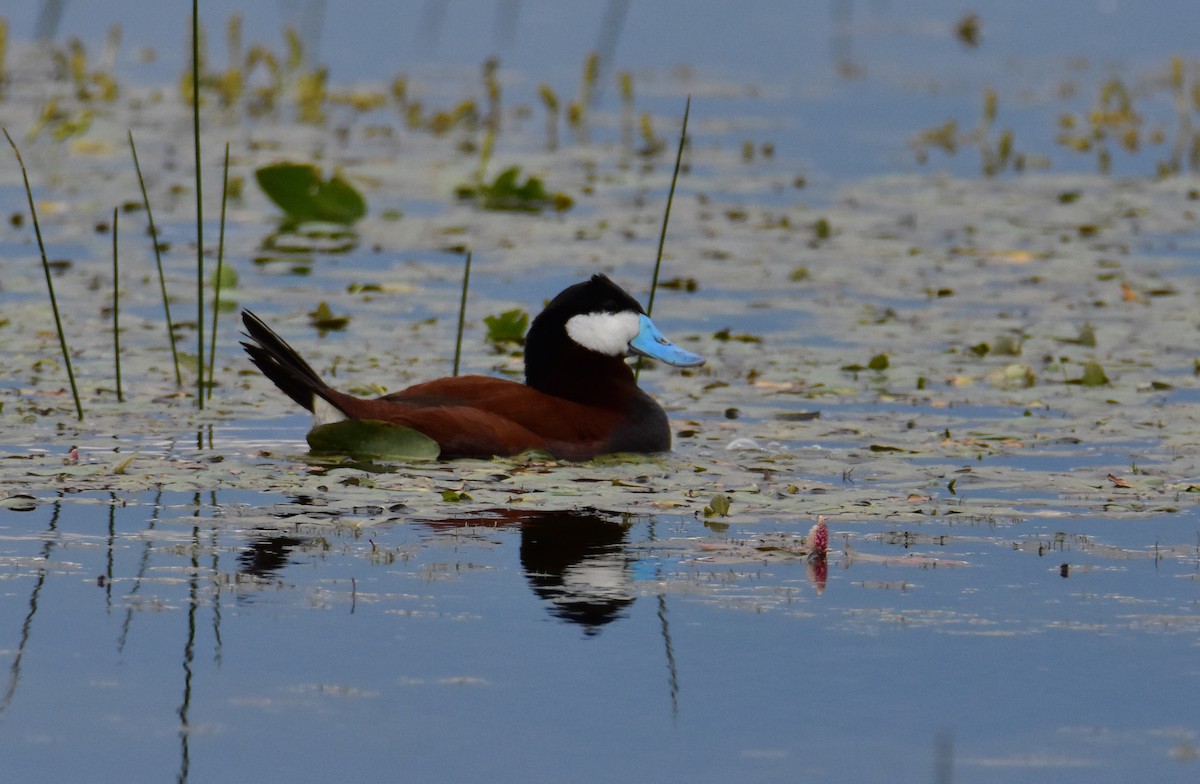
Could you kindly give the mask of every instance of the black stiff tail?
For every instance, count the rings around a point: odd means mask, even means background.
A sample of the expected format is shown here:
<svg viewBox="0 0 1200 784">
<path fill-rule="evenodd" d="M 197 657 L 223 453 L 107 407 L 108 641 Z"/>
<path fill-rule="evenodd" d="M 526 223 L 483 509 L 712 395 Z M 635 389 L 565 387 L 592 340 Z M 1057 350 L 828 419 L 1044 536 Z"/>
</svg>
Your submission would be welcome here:
<svg viewBox="0 0 1200 784">
<path fill-rule="evenodd" d="M 243 310 L 242 319 L 247 335 L 253 342 L 241 342 L 253 363 L 281 390 L 301 406 L 310 411 L 314 409 L 315 396 L 326 398 L 329 388 L 303 358 L 261 319 L 250 311 Z"/>
</svg>

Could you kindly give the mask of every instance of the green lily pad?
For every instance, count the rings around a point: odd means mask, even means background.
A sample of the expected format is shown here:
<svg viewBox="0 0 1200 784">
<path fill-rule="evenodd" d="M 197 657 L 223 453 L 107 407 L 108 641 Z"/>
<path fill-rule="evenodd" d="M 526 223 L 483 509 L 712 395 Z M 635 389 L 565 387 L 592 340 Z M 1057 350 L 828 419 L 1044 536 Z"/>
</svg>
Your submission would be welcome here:
<svg viewBox="0 0 1200 784">
<path fill-rule="evenodd" d="M 728 516 L 731 505 L 731 501 L 726 495 L 718 493 L 714 495 L 709 505 L 706 506 L 703 511 L 705 517 L 720 516 Z"/>
<path fill-rule="evenodd" d="M 312 452 L 318 454 L 344 454 L 356 457 L 416 460 L 434 460 L 440 455 L 440 448 L 436 441 L 411 428 L 373 420 L 347 420 L 314 427 L 306 436 Z"/>
<path fill-rule="evenodd" d="M 312 325 L 321 330 L 331 330 L 335 331 L 344 329 L 348 324 L 350 320 L 348 316 L 343 316 L 335 315 L 326 301 L 320 301 L 315 310 L 308 313 Z"/>
<path fill-rule="evenodd" d="M 488 329 L 487 338 L 488 342 L 499 348 L 502 343 L 511 343 L 523 346 L 530 319 L 528 313 L 519 308 L 506 311 L 494 316 L 485 316 L 483 320 Z"/>
<path fill-rule="evenodd" d="M 547 207 L 561 213 L 571 208 L 573 200 L 565 193 L 548 191 L 541 179 L 530 174 L 522 183 L 520 179 L 521 166 L 513 166 L 504 170 L 490 183 L 483 182 L 475 186 L 462 185 L 455 191 L 460 199 L 475 199 L 484 210 L 539 212 Z"/>
<path fill-rule="evenodd" d="M 348 225 L 356 222 L 366 215 L 366 203 L 361 194 L 348 182 L 336 174 L 323 181 L 317 167 L 307 164 L 281 163 L 262 167 L 256 170 L 256 179 L 264 192 L 285 214 L 289 222 L 295 224 L 317 221 Z"/>
<path fill-rule="evenodd" d="M 1082 386 L 1101 386 L 1108 385 L 1110 382 L 1102 366 L 1098 362 L 1090 361 L 1084 365 L 1083 372 L 1079 382 Z"/>
</svg>

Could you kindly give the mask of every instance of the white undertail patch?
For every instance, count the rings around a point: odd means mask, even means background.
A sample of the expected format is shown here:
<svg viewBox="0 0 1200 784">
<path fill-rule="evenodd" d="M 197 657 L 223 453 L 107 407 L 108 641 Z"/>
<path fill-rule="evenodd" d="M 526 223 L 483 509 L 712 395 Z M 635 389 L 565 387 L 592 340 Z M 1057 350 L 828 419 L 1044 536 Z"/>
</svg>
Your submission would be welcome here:
<svg viewBox="0 0 1200 784">
<path fill-rule="evenodd" d="M 344 421 L 348 419 L 346 415 L 323 398 L 318 395 L 314 395 L 314 399 L 312 423 L 313 428 L 328 424 Z"/>
<path fill-rule="evenodd" d="M 608 356 L 626 356 L 629 352 L 629 343 L 638 333 L 641 325 L 638 312 L 625 311 L 620 313 L 590 313 L 573 316 L 566 323 L 566 334 L 576 343 L 583 347 Z"/>
</svg>

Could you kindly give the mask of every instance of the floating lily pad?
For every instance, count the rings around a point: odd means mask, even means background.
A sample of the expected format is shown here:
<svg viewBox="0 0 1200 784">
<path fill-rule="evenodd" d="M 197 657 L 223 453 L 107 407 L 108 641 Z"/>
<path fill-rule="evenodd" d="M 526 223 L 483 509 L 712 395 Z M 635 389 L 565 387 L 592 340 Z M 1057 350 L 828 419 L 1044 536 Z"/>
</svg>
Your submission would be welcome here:
<svg viewBox="0 0 1200 784">
<path fill-rule="evenodd" d="M 318 454 L 344 454 L 356 457 L 413 460 L 434 460 L 440 455 L 440 448 L 436 441 L 413 429 L 380 421 L 368 420 L 347 420 L 316 427 L 308 433 L 307 439 L 311 450 Z"/>
<path fill-rule="evenodd" d="M 350 318 L 346 316 L 335 315 L 327 302 L 321 301 L 314 310 L 308 313 L 312 325 L 323 331 L 334 330 L 342 330 L 349 324 Z"/>
<path fill-rule="evenodd" d="M 491 183 L 481 183 L 477 186 L 465 185 L 459 187 L 456 192 L 460 199 L 475 199 L 482 208 L 490 210 L 538 212 L 548 208 L 561 212 L 569 209 L 574 205 L 571 197 L 563 193 L 548 191 L 540 178 L 530 175 L 524 182 L 520 181 L 521 169 L 518 165 L 503 170 Z"/>
<path fill-rule="evenodd" d="M 283 210 L 289 222 L 294 224 L 316 221 L 350 225 L 366 215 L 366 203 L 361 194 L 337 173 L 327 180 L 323 180 L 318 169 L 310 164 L 281 163 L 262 167 L 256 170 L 256 179 L 266 195 Z"/>
<path fill-rule="evenodd" d="M 719 493 L 714 495 L 709 504 L 704 508 L 703 513 L 705 517 L 722 516 L 728 516 L 731 505 L 731 501 L 728 496 Z"/>
<path fill-rule="evenodd" d="M 1084 365 L 1082 376 L 1078 379 L 1078 383 L 1084 386 L 1101 386 L 1108 385 L 1110 382 L 1102 366 L 1098 362 L 1090 361 Z"/>
<path fill-rule="evenodd" d="M 503 348 L 502 343 L 512 343 L 519 346 L 524 345 L 526 332 L 530 321 L 528 313 L 519 308 L 506 311 L 494 316 L 486 316 L 483 320 L 488 329 L 487 341 L 498 348 Z"/>
</svg>

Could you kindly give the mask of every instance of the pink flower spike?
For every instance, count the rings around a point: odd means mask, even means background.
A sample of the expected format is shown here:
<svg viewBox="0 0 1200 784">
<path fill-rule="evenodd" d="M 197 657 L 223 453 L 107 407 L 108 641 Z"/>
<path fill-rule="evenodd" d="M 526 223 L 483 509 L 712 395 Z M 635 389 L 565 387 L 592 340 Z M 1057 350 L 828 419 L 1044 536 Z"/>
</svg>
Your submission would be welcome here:
<svg viewBox="0 0 1200 784">
<path fill-rule="evenodd" d="M 828 533 L 826 521 L 826 517 L 822 515 L 817 517 L 817 523 L 811 528 L 806 540 L 808 546 L 810 557 L 824 557 L 828 549 Z"/>
</svg>

